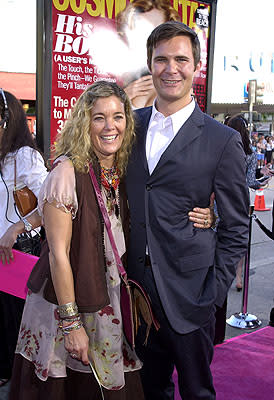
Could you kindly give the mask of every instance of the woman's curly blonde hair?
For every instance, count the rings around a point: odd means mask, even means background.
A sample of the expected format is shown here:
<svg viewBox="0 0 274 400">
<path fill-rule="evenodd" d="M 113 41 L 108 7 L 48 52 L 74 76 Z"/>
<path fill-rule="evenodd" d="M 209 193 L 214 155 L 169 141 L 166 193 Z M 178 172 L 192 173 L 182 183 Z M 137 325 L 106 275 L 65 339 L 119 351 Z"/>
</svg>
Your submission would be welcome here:
<svg viewBox="0 0 274 400">
<path fill-rule="evenodd" d="M 134 130 L 134 119 L 130 101 L 123 89 L 115 83 L 101 80 L 86 88 L 77 101 L 72 111 L 71 116 L 66 122 L 64 127 L 57 138 L 57 141 L 54 147 L 54 158 L 65 154 L 69 156 L 76 170 L 80 172 L 88 172 L 88 162 L 93 162 L 96 158 L 92 143 L 90 131 L 91 119 L 91 111 L 98 98 L 106 98 L 112 96 L 116 96 L 124 105 L 126 120 L 126 128 L 122 144 L 115 157 L 116 164 L 122 176 L 125 172 L 135 135 Z"/>
</svg>

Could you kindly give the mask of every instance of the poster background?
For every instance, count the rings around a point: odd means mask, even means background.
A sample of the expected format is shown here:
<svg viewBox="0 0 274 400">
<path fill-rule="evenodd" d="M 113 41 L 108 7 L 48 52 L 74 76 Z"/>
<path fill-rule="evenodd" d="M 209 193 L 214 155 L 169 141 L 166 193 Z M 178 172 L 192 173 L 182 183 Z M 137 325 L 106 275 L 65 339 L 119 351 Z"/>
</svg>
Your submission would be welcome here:
<svg viewBox="0 0 274 400">
<path fill-rule="evenodd" d="M 145 41 L 153 26 L 146 33 L 144 38 L 139 35 L 135 42 L 137 52 L 131 52 L 117 33 L 116 22 L 116 15 L 125 8 L 130 2 L 129 0 L 97 0 L 92 2 L 88 0 L 52 0 L 52 71 L 50 141 L 52 145 L 57 135 L 61 130 L 77 98 L 87 86 L 98 80 L 104 79 L 114 81 L 123 86 L 123 76 L 132 65 L 140 63 L 141 51 L 146 59 Z M 211 10 L 210 5 L 204 2 L 185 0 L 170 0 L 172 6 L 179 14 L 182 21 L 195 30 L 198 35 L 201 44 L 202 66 L 201 70 L 195 79 L 193 87 L 197 101 L 204 112 L 206 106 L 209 30 L 208 24 Z M 138 42 L 142 50 L 138 52 Z"/>
</svg>

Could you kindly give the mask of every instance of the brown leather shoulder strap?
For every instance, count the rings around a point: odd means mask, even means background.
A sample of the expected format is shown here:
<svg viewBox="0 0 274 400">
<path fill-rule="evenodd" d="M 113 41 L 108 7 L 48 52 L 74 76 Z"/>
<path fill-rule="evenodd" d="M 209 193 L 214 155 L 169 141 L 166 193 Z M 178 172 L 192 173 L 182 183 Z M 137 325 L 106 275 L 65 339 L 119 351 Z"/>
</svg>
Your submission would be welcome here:
<svg viewBox="0 0 274 400">
<path fill-rule="evenodd" d="M 16 190 L 16 157 L 15 155 L 14 162 L 14 190 Z"/>
</svg>

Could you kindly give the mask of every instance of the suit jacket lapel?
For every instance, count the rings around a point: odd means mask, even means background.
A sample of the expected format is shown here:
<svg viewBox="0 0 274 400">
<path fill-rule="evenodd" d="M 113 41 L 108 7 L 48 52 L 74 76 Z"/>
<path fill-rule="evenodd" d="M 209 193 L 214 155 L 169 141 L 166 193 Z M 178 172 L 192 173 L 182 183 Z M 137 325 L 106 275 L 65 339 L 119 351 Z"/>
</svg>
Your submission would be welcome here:
<svg viewBox="0 0 274 400">
<path fill-rule="evenodd" d="M 148 171 L 148 166 L 146 156 L 146 139 L 148 126 L 151 115 L 152 109 L 152 107 L 148 107 L 141 110 L 136 113 L 137 116 L 136 121 L 137 143 L 137 150 L 139 154 L 141 161 L 143 164 L 146 171 Z"/>
<path fill-rule="evenodd" d="M 176 153 L 184 151 L 182 150 L 199 136 L 202 134 L 202 128 L 204 124 L 204 117 L 202 112 L 197 104 L 196 104 L 195 108 L 192 114 L 182 127 L 180 129 L 161 157 L 152 174 L 152 175 L 168 161 L 173 158 Z"/>
</svg>

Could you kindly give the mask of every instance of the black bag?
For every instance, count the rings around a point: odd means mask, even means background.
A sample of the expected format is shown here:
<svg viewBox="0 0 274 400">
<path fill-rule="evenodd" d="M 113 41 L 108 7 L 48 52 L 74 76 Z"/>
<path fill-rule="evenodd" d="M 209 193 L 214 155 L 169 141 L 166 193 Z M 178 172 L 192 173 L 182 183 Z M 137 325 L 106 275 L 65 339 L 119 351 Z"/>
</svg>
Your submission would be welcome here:
<svg viewBox="0 0 274 400">
<path fill-rule="evenodd" d="M 17 240 L 14 245 L 13 248 L 22 252 L 31 254 L 39 257 L 40 256 L 41 246 L 41 236 L 40 234 L 36 234 L 36 235 L 32 237 L 31 235 L 26 233 L 21 233 L 23 234 L 18 235 Z"/>
</svg>

